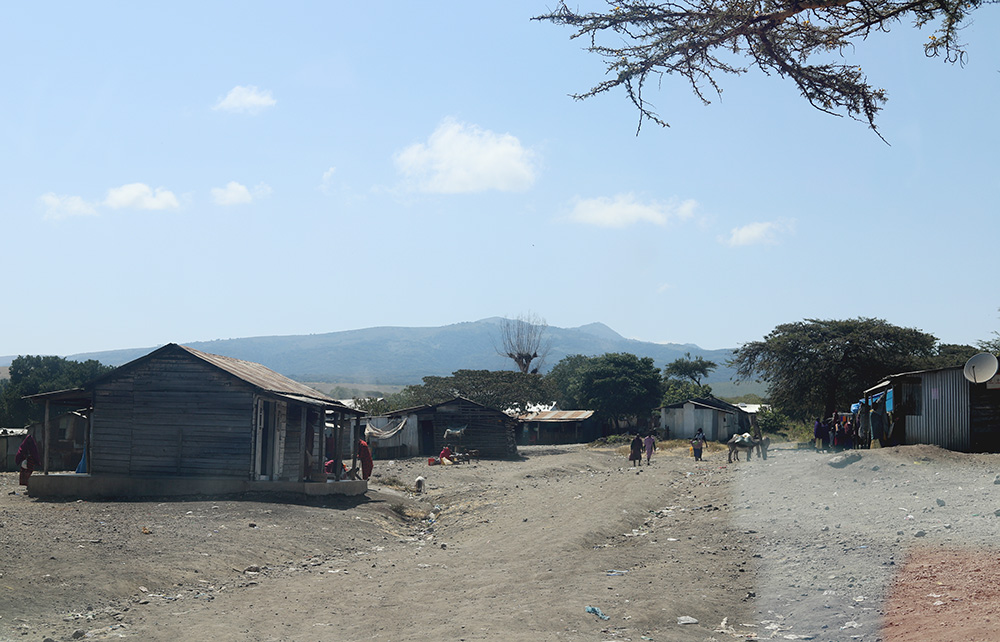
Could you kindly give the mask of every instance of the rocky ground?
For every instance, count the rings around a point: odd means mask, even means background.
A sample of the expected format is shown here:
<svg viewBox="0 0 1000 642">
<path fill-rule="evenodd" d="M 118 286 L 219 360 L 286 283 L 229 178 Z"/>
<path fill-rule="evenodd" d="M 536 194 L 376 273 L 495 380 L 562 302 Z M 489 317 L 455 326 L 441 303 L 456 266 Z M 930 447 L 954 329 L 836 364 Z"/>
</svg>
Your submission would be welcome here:
<svg viewBox="0 0 1000 642">
<path fill-rule="evenodd" d="M 523 448 L 520 459 L 431 468 L 421 459 L 376 463 L 376 476 L 366 497 L 349 501 L 256 496 L 119 502 L 43 501 L 24 496 L 14 474 L 0 474 L 0 640 L 142 639 L 289 640 L 671 640 L 782 639 L 835 640 L 998 640 L 997 532 L 1000 527 L 1000 455 L 961 455 L 926 446 L 862 451 L 853 462 L 809 450 L 776 447 L 768 460 L 728 464 L 724 450 L 709 450 L 704 462 L 694 462 L 683 448 L 657 451 L 650 467 L 634 468 L 615 450 L 568 446 Z M 409 488 L 419 474 L 427 479 L 427 491 L 418 497 Z"/>
</svg>

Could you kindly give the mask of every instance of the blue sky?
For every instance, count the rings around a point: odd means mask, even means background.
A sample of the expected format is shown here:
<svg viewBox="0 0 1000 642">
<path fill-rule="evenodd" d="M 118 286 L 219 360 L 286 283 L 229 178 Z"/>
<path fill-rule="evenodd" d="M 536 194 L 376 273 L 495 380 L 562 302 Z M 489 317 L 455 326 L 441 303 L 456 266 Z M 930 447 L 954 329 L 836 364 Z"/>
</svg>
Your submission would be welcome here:
<svg viewBox="0 0 1000 642">
<path fill-rule="evenodd" d="M 646 96 L 672 127 L 645 124 L 636 137 L 637 113 L 621 91 L 580 102 L 568 97 L 602 80 L 604 67 L 567 28 L 528 20 L 546 9 L 546 3 L 391 2 L 382 3 L 70 3 L 9 5 L 0 30 L 0 55 L 6 61 L 0 111 L 4 198 L 0 204 L 6 280 L 0 327 L 0 355 L 59 354 L 258 335 L 319 333 L 383 325 L 432 326 L 531 312 L 562 328 L 601 321 L 629 338 L 724 348 L 761 338 L 777 324 L 809 318 L 877 317 L 932 333 L 944 342 L 973 343 L 1000 328 L 994 252 L 998 224 L 1000 7 L 986 5 L 963 33 L 970 55 L 965 68 L 924 57 L 921 46 L 929 35 L 904 23 L 860 46 L 851 56 L 890 97 L 877 122 L 888 146 L 861 123 L 811 109 L 788 82 L 756 72 L 721 79 L 725 94 L 706 107 L 678 80 L 649 86 Z"/>
</svg>

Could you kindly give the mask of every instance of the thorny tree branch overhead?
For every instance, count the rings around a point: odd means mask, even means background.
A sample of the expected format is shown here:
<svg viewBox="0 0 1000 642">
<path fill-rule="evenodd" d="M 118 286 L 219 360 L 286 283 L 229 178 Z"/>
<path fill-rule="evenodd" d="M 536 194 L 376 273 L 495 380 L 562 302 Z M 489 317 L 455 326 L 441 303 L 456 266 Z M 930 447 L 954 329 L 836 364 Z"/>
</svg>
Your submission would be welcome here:
<svg viewBox="0 0 1000 642">
<path fill-rule="evenodd" d="M 971 12 L 985 4 L 994 4 L 999 0 L 917 0 L 900 2 L 891 0 L 685 0 L 676 2 L 654 3 L 631 0 L 608 0 L 609 12 L 578 13 L 562 1 L 554 11 L 532 18 L 575 28 L 572 38 L 590 37 L 588 50 L 605 58 L 609 78 L 574 98 L 585 99 L 621 86 L 640 113 L 639 128 L 644 118 L 669 127 L 643 97 L 643 90 L 651 75 L 676 75 L 685 78 L 701 101 L 708 104 L 707 91 L 722 92 L 716 78 L 719 73 L 743 74 L 749 69 L 732 61 L 742 56 L 750 66 L 791 79 L 812 106 L 831 115 L 846 115 L 867 124 L 878 134 L 874 119 L 886 100 L 886 90 L 870 85 L 860 66 L 837 62 L 809 62 L 822 54 L 839 53 L 875 32 L 888 32 L 892 24 L 911 17 L 917 27 L 940 22 L 924 47 L 925 55 L 964 64 L 968 52 L 958 38 L 960 28 Z M 621 44 L 600 44 L 599 38 L 610 33 L 616 36 Z"/>
</svg>

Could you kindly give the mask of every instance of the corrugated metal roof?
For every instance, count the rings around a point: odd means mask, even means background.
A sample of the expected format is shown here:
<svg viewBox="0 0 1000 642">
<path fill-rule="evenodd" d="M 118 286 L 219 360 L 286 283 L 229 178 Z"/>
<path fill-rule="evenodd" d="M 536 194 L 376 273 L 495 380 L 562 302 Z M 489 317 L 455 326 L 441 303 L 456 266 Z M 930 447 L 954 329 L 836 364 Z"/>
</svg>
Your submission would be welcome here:
<svg viewBox="0 0 1000 642">
<path fill-rule="evenodd" d="M 258 363 L 209 353 L 185 346 L 171 343 L 99 377 L 79 388 L 32 395 L 24 398 L 39 402 L 48 400 L 65 404 L 71 403 L 89 406 L 91 392 L 96 384 L 119 376 L 126 369 L 133 368 L 160 353 L 179 350 L 220 369 L 261 390 L 293 401 L 343 410 L 358 415 L 363 415 L 363 412 L 350 408 L 338 401 L 310 387 L 282 375 Z"/>
<path fill-rule="evenodd" d="M 889 375 L 885 377 L 877 384 L 865 390 L 866 394 L 891 384 L 893 380 L 906 377 L 953 370 L 963 369 L 963 366 L 951 366 L 945 367 L 911 371 Z"/>
<path fill-rule="evenodd" d="M 307 403 L 323 402 L 324 405 L 333 405 L 357 412 L 350 409 L 340 402 L 316 390 L 273 371 L 261 364 L 204 352 L 183 345 L 173 344 L 184 351 L 225 371 L 258 388 Z"/>
<path fill-rule="evenodd" d="M 526 414 L 522 418 L 523 421 L 543 422 L 570 422 L 586 420 L 595 414 L 593 410 L 577 410 L 573 411 L 546 411 Z"/>
</svg>

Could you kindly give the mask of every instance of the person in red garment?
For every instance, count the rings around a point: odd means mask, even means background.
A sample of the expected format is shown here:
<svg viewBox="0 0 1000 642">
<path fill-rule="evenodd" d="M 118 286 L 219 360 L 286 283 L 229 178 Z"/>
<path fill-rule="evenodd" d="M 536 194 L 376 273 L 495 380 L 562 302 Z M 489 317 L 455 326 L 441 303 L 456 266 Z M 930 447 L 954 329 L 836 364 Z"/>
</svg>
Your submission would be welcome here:
<svg viewBox="0 0 1000 642">
<path fill-rule="evenodd" d="M 363 440 L 359 440 L 358 455 L 361 463 L 362 475 L 363 480 L 368 480 L 373 470 L 373 460 L 371 452 L 367 443 Z"/>
<path fill-rule="evenodd" d="M 20 486 L 27 486 L 29 478 L 34 470 L 41 465 L 41 460 L 35 440 L 29 433 L 22 442 L 15 456 L 15 465 L 19 467 L 20 471 L 19 482 Z"/>
</svg>

